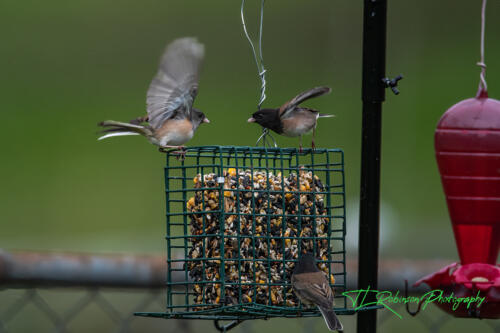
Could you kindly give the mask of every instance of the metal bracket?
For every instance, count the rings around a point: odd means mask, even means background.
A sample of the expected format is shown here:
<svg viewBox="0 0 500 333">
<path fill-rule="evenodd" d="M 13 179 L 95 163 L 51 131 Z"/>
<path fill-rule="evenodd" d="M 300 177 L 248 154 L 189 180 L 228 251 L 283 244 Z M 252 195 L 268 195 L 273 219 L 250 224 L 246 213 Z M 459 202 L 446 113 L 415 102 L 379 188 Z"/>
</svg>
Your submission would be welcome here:
<svg viewBox="0 0 500 333">
<path fill-rule="evenodd" d="M 399 94 L 399 90 L 397 89 L 398 81 L 402 79 L 404 79 L 403 78 L 402 74 L 399 74 L 399 75 L 392 79 L 390 79 L 387 77 L 383 78 L 382 80 L 387 88 L 391 88 L 391 89 L 395 95 L 397 95 Z"/>
<path fill-rule="evenodd" d="M 222 326 L 219 324 L 219 320 L 214 320 L 214 325 L 216 329 L 220 332 L 224 333 L 235 327 L 241 323 L 244 321 L 242 320 L 235 320 L 230 323 L 227 324 Z"/>
<path fill-rule="evenodd" d="M 406 309 L 407 313 L 414 317 L 421 311 L 421 308 L 424 300 L 422 298 L 418 304 L 417 310 L 415 311 L 410 310 L 409 303 L 410 302 L 406 303 Z M 408 299 L 408 293 L 409 295 L 408 286 L 408 281 L 409 280 L 405 279 L 405 298 Z"/>
</svg>

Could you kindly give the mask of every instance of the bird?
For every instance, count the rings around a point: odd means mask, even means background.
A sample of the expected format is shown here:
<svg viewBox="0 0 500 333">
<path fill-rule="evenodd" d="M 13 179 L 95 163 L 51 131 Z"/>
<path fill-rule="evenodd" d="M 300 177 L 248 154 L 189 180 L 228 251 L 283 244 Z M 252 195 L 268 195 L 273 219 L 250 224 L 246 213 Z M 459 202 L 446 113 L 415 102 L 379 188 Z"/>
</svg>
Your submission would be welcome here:
<svg viewBox="0 0 500 333">
<path fill-rule="evenodd" d="M 315 149 L 315 131 L 318 118 L 324 118 L 333 117 L 335 115 L 323 114 L 316 110 L 309 108 L 298 106 L 303 102 L 309 99 L 327 94 L 331 92 L 331 88 L 323 86 L 324 87 L 316 87 L 305 91 L 299 94 L 295 97 L 278 108 L 270 109 L 261 109 L 252 114 L 252 117 L 248 119 L 248 123 L 257 123 L 265 128 L 272 130 L 278 134 L 290 137 L 300 137 L 299 141 L 300 151 L 302 151 L 302 135 L 312 130 L 313 131 L 312 144 L 312 148 Z"/>
<path fill-rule="evenodd" d="M 174 148 L 178 149 L 192 138 L 200 124 L 210 122 L 203 112 L 193 107 L 193 103 L 198 93 L 198 82 L 205 51 L 204 45 L 198 42 L 197 38 L 189 37 L 177 39 L 167 45 L 161 58 L 158 71 L 151 83 L 147 92 L 147 115 L 132 120 L 128 123 L 111 120 L 103 121 L 97 125 L 102 127 L 100 140 L 116 136 L 137 135 L 143 135 L 153 144 L 159 146 L 160 152 L 167 148 Z"/>
<path fill-rule="evenodd" d="M 307 305 L 316 305 L 319 309 L 325 320 L 327 327 L 332 331 L 342 331 L 343 327 L 333 309 L 334 298 L 334 294 L 324 273 L 318 269 L 316 261 L 314 257 L 311 253 L 306 253 L 301 255 L 298 262 L 295 267 L 291 277 L 291 281 L 294 292 L 303 303 Z"/>
</svg>

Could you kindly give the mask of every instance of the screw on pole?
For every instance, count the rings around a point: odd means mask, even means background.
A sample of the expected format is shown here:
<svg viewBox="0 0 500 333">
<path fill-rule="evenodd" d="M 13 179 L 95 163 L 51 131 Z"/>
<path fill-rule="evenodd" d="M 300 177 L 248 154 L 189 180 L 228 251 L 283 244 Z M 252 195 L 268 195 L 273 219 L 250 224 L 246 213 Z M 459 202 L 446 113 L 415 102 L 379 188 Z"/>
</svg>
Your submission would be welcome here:
<svg viewBox="0 0 500 333">
<path fill-rule="evenodd" d="M 403 78 L 402 74 L 399 74 L 399 75 L 392 79 L 390 79 L 386 77 L 382 79 L 386 87 L 387 88 L 391 88 L 391 89 L 395 95 L 397 95 L 399 94 L 399 90 L 397 89 L 398 81 L 402 79 L 404 79 Z"/>
</svg>

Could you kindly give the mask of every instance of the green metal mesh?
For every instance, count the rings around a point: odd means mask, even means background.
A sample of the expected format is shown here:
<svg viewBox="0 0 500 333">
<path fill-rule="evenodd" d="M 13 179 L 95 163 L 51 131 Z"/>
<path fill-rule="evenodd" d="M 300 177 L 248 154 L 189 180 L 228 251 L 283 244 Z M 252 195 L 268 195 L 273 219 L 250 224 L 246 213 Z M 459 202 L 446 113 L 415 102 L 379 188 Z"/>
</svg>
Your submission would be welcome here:
<svg viewBox="0 0 500 333">
<path fill-rule="evenodd" d="M 335 292 L 335 311 L 339 314 L 353 314 L 353 310 L 347 308 L 347 300 L 342 294 L 345 289 L 345 196 L 343 151 L 338 149 L 306 149 L 299 153 L 298 149 L 224 146 L 188 147 L 183 160 L 175 153 L 167 153 L 167 164 L 165 168 L 167 230 L 167 307 L 165 313 L 142 313 L 138 315 L 171 318 L 217 319 L 221 320 L 281 317 L 320 316 L 319 310 L 303 306 L 292 291 L 290 277 L 299 252 L 313 251 L 320 267 L 330 279 Z"/>
</svg>

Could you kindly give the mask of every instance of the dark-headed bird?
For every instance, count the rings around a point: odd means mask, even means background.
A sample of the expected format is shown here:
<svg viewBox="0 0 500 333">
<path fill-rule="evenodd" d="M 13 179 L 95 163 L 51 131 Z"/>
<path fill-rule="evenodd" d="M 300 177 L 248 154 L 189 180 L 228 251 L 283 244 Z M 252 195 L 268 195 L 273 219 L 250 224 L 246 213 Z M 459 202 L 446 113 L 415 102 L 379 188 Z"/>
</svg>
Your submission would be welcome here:
<svg viewBox="0 0 500 333">
<path fill-rule="evenodd" d="M 318 307 L 324 318 L 328 328 L 332 331 L 342 331 L 343 327 L 333 309 L 334 303 L 334 294 L 324 273 L 318 269 L 316 261 L 313 255 L 309 253 L 302 255 L 295 267 L 291 278 L 291 282 L 295 293 L 302 302 L 307 305 L 315 305 Z"/>
<path fill-rule="evenodd" d="M 302 135 L 312 130 L 313 131 L 312 144 L 312 148 L 315 149 L 315 130 L 318 118 L 334 117 L 332 115 L 322 114 L 317 110 L 298 106 L 303 102 L 309 99 L 327 94 L 331 92 L 330 87 L 316 87 L 303 92 L 284 104 L 280 108 L 272 109 L 263 109 L 256 111 L 248 121 L 249 123 L 255 122 L 262 126 L 271 130 L 278 134 L 290 137 L 300 137 L 299 146 L 302 151 Z"/>
<path fill-rule="evenodd" d="M 193 103 L 197 95 L 199 76 L 204 55 L 204 45 L 200 43 L 194 38 L 187 37 L 175 40 L 166 47 L 160 62 L 159 70 L 150 85 L 147 94 L 147 115 L 133 120 L 128 123 L 110 120 L 101 122 L 99 126 L 103 127 L 102 135 L 98 140 L 116 136 L 135 135 L 143 135 L 153 144 L 159 146 L 160 150 L 164 148 L 178 148 L 190 140 L 201 123 L 209 123 L 208 118 L 199 110 L 193 107 Z"/>
</svg>

